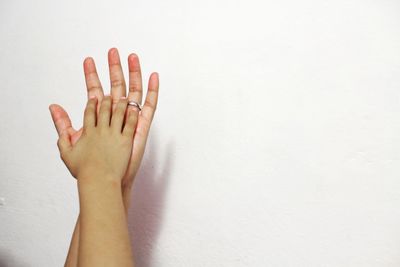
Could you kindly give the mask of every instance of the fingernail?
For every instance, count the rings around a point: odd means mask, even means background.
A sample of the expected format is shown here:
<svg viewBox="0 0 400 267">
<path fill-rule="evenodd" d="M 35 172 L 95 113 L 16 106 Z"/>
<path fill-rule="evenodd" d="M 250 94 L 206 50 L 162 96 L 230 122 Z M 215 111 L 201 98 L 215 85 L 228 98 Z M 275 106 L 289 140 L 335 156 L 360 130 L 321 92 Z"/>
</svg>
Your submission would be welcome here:
<svg viewBox="0 0 400 267">
<path fill-rule="evenodd" d="M 121 96 L 120 99 L 126 99 L 126 96 Z"/>
</svg>

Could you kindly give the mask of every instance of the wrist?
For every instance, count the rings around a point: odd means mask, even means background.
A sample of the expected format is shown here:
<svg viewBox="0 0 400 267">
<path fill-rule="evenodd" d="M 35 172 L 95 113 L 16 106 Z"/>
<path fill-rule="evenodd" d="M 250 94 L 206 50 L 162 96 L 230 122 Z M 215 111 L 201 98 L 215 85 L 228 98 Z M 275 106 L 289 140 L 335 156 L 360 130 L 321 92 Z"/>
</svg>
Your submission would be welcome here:
<svg viewBox="0 0 400 267">
<path fill-rule="evenodd" d="M 115 201 L 119 201 L 123 202 L 120 183 L 118 180 L 112 179 L 98 179 L 100 180 L 92 179 L 78 179 L 78 191 L 80 207 L 82 212 L 94 209 L 96 207 L 108 205 L 107 203 Z"/>
<path fill-rule="evenodd" d="M 81 185 L 102 184 L 117 185 L 121 186 L 121 179 L 120 179 L 114 175 L 108 174 L 101 174 L 94 172 L 93 172 L 89 174 L 85 173 L 78 175 L 77 178 L 78 186 Z"/>
<path fill-rule="evenodd" d="M 86 175 L 78 176 L 77 180 L 78 190 L 81 191 L 88 191 L 86 190 L 92 191 L 113 190 L 117 190 L 121 191 L 121 180 L 117 179 L 113 176 L 107 175 L 99 175 L 93 174 L 89 176 Z"/>
</svg>

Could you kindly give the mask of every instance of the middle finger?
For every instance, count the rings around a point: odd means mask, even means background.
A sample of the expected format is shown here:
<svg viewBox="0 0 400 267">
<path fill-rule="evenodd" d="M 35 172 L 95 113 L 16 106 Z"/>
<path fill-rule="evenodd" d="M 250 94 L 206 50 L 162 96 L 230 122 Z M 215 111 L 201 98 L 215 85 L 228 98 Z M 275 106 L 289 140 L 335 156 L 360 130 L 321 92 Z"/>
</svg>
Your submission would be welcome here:
<svg viewBox="0 0 400 267">
<path fill-rule="evenodd" d="M 134 53 L 133 53 L 128 56 L 129 76 L 129 92 L 128 96 L 129 100 L 134 101 L 140 104 L 142 103 L 142 77 L 140 64 L 138 56 Z"/>
<path fill-rule="evenodd" d="M 113 111 L 115 107 L 115 106 L 118 102 L 118 101 L 122 96 L 126 96 L 126 86 L 120 60 L 119 54 L 117 49 L 115 48 L 111 48 L 108 53 L 109 73 L 110 76 L 111 92 L 110 91 L 113 101 Z"/>
</svg>

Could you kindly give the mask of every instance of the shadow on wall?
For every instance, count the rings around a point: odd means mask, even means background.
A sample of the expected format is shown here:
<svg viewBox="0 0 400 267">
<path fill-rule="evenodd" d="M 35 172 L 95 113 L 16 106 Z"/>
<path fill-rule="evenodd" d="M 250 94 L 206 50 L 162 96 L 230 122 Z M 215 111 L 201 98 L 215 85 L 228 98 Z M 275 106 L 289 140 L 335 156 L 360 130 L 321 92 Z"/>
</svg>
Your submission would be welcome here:
<svg viewBox="0 0 400 267">
<path fill-rule="evenodd" d="M 159 154 L 160 148 L 154 134 L 153 138 L 149 139 L 146 150 L 148 157 L 143 159 L 141 166 L 133 186 L 131 199 L 131 203 L 128 216 L 129 220 L 129 227 L 131 236 L 132 248 L 136 266 L 145 267 L 149 267 L 153 266 L 154 250 L 162 227 L 166 196 L 168 192 L 168 188 L 172 165 L 172 156 L 174 152 L 173 142 L 170 142 L 167 147 L 163 166 L 158 165 L 160 161 Z"/>
<path fill-rule="evenodd" d="M 0 267 L 28 267 L 29 265 L 25 263 L 21 263 L 19 259 L 18 262 L 12 255 L 4 251 L 0 251 Z"/>
</svg>

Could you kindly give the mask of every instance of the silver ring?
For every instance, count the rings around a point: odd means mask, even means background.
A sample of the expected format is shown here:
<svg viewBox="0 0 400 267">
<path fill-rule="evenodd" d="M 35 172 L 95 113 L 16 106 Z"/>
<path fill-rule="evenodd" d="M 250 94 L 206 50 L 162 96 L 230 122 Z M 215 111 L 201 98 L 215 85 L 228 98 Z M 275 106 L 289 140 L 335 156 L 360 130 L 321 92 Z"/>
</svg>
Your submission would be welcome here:
<svg viewBox="0 0 400 267">
<path fill-rule="evenodd" d="M 128 105 L 136 107 L 139 109 L 140 112 L 142 108 L 140 104 L 134 101 L 130 101 L 129 100 Z"/>
</svg>

